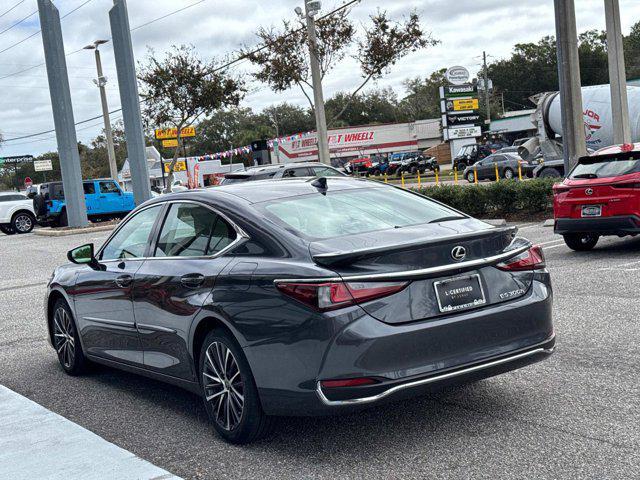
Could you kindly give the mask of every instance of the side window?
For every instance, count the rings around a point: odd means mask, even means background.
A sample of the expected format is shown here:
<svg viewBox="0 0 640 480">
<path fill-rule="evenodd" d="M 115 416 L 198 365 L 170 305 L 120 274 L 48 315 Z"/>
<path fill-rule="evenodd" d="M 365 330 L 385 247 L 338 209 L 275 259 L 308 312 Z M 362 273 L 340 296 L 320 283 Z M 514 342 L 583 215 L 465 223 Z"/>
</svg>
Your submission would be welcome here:
<svg viewBox="0 0 640 480">
<path fill-rule="evenodd" d="M 141 211 L 126 222 L 104 248 L 101 257 L 102 260 L 111 260 L 143 257 L 149 241 L 150 234 L 157 216 L 163 205 L 157 205 Z"/>
<path fill-rule="evenodd" d="M 198 257 L 212 255 L 218 252 L 230 244 L 236 237 L 236 231 L 218 215 L 207 207 L 195 204 L 183 203 L 176 203 L 171 206 L 160 233 L 154 256 L 159 257 Z"/>
<path fill-rule="evenodd" d="M 324 167 L 313 167 L 312 170 L 313 171 L 315 176 L 329 177 L 334 176 L 342 176 L 341 173 L 336 170 L 330 168 Z"/>
<path fill-rule="evenodd" d="M 91 183 L 83 183 L 84 194 L 86 195 L 89 194 L 95 194 L 95 183 L 93 182 L 89 182 Z"/>
<path fill-rule="evenodd" d="M 112 181 L 102 181 L 100 182 L 99 183 L 100 193 L 103 194 L 110 194 L 115 193 L 119 195 L 120 191 L 117 185 Z"/>
<path fill-rule="evenodd" d="M 309 169 L 305 167 L 303 168 L 294 168 L 288 169 L 284 172 L 283 177 L 284 178 L 299 177 L 306 177 L 310 175 L 309 170 Z"/>
</svg>

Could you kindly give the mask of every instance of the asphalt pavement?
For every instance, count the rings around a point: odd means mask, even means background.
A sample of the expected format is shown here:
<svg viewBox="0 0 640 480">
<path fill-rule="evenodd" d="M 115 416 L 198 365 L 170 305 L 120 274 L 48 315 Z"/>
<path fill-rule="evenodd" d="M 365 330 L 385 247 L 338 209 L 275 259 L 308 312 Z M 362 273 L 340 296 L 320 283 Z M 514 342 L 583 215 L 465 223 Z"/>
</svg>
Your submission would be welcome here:
<svg viewBox="0 0 640 480">
<path fill-rule="evenodd" d="M 46 339 L 43 305 L 45 285 L 54 267 L 64 262 L 67 249 L 91 241 L 99 243 L 108 236 L 104 232 L 66 237 L 0 236 L 0 384 L 33 401 L 162 469 L 184 478 L 333 478 L 373 478 L 606 479 L 637 478 L 640 468 L 640 300 L 636 292 L 640 277 L 640 239 L 604 239 L 592 253 L 572 253 L 550 229 L 534 223 L 521 225 L 521 235 L 543 244 L 554 283 L 557 350 L 550 360 L 470 385 L 345 416 L 314 418 L 282 418 L 272 437 L 245 447 L 230 446 L 216 437 L 198 397 L 174 387 L 106 367 L 76 379 L 64 375 Z"/>
</svg>

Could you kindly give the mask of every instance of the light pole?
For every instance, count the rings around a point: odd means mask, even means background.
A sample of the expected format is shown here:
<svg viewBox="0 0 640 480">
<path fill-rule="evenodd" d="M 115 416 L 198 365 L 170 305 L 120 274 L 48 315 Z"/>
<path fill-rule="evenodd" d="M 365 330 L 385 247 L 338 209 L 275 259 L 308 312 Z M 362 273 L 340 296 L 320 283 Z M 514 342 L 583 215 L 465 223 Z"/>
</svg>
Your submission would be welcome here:
<svg viewBox="0 0 640 480">
<path fill-rule="evenodd" d="M 107 147 L 108 158 L 111 178 L 112 178 L 118 181 L 118 173 L 114 147 L 113 138 L 111 127 L 105 87 L 107 79 L 103 74 L 99 46 L 108 42 L 108 40 L 97 40 L 94 42 L 84 47 L 84 49 L 90 50 L 94 50 L 98 78 L 94 82 L 99 88 L 100 92 L 103 116 Z"/>
<path fill-rule="evenodd" d="M 317 0 L 305 0 L 305 7 L 304 14 L 300 6 L 295 9 L 300 18 L 306 21 L 308 43 L 310 54 L 310 64 L 312 76 L 312 81 L 314 97 L 314 108 L 316 123 L 318 149 L 320 162 L 329 165 L 331 164 L 329 151 L 327 127 L 322 86 L 322 80 L 318 56 L 317 39 L 315 25 L 315 16 L 319 11 L 321 7 L 321 2 Z"/>
</svg>

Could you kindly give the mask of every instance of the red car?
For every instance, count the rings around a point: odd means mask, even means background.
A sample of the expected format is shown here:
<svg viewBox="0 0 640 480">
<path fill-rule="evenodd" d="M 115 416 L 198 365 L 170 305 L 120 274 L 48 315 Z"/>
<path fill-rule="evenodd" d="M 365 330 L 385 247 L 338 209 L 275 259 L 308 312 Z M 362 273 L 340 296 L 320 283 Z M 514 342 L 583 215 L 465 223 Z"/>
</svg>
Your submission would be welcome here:
<svg viewBox="0 0 640 480">
<path fill-rule="evenodd" d="M 640 234 L 640 143 L 613 146 L 602 149 L 589 156 L 580 158 L 576 166 L 562 183 L 554 186 L 554 232 L 563 236 L 567 246 L 576 251 L 587 251 L 595 247 L 600 236 L 612 235 L 621 236 Z"/>
</svg>

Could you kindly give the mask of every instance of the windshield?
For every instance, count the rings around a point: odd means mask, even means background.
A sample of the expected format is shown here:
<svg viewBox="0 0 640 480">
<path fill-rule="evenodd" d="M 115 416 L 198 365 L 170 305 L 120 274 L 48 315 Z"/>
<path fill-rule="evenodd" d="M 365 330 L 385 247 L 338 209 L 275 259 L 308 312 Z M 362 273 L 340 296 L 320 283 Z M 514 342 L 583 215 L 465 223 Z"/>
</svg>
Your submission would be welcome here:
<svg viewBox="0 0 640 480">
<path fill-rule="evenodd" d="M 474 152 L 475 148 L 475 145 L 466 145 L 468 146 L 463 146 L 460 150 L 457 156 L 470 155 Z"/>
<path fill-rule="evenodd" d="M 579 163 L 570 174 L 570 179 L 606 178 L 640 172 L 640 159 L 628 158 L 613 158 L 599 159 L 596 157 L 581 159 Z"/>
<path fill-rule="evenodd" d="M 402 227 L 438 221 L 446 221 L 465 217 L 459 213 L 419 195 L 395 188 L 364 188 L 355 190 L 333 192 L 329 191 L 326 195 L 313 194 L 276 201 L 266 202 L 263 207 L 267 215 L 286 227 L 290 227 L 302 236 L 317 239 L 327 239 L 341 236 Z"/>
</svg>

